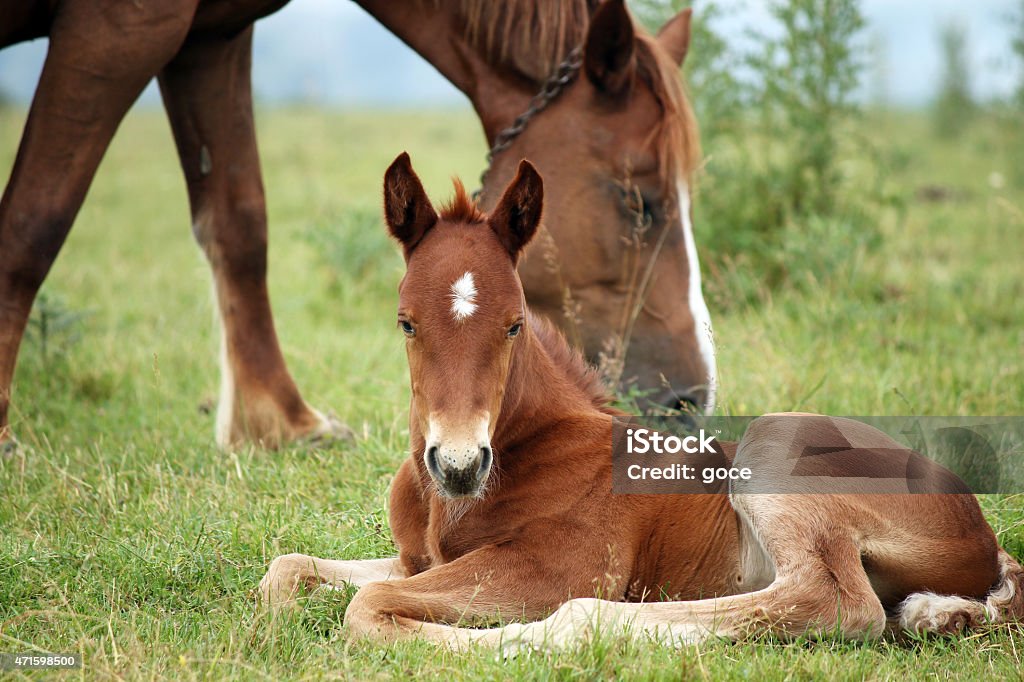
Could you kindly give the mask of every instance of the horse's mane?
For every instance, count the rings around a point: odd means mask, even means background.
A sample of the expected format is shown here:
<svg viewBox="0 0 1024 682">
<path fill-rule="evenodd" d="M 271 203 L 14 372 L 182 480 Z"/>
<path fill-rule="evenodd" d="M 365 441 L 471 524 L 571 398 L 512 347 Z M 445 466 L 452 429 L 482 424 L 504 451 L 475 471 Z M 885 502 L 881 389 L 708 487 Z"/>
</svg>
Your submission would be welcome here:
<svg viewBox="0 0 1024 682">
<path fill-rule="evenodd" d="M 560 330 L 547 319 L 528 310 L 528 317 L 531 330 L 555 366 L 563 370 L 572 383 L 578 386 L 594 407 L 605 412 L 617 412 L 608 406 L 612 397 L 596 368 L 589 364 L 578 350 L 572 348 Z"/>
<path fill-rule="evenodd" d="M 453 6 L 470 44 L 492 65 L 511 69 L 540 86 L 572 49 L 584 41 L 590 16 L 599 0 L 429 0 L 437 4 Z M 661 176 L 672 183 L 681 172 L 688 178 L 698 166 L 701 160 L 697 123 L 683 86 L 677 65 L 664 51 L 656 47 L 652 37 L 638 27 L 636 57 L 640 77 L 649 85 L 663 112 L 661 123 L 652 132 L 652 141 L 659 154 Z"/>
<path fill-rule="evenodd" d="M 437 3 L 452 6 L 463 23 L 465 35 L 470 44 L 479 51 L 490 64 L 512 68 L 538 85 L 550 75 L 571 49 L 582 43 L 590 15 L 600 2 L 595 0 L 490 0 L 433 0 Z"/>
<path fill-rule="evenodd" d="M 487 216 L 478 206 L 474 200 L 468 194 L 463 183 L 458 177 L 453 178 L 454 194 L 450 200 L 440 206 L 440 219 L 452 222 L 478 224 L 486 222 Z"/>
</svg>

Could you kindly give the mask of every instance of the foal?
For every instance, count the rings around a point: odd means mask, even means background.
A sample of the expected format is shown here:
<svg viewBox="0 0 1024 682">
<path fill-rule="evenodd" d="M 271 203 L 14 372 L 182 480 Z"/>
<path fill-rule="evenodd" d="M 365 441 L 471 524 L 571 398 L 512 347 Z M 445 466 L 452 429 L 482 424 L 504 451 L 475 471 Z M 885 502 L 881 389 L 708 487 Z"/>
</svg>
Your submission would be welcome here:
<svg viewBox="0 0 1024 682">
<path fill-rule="evenodd" d="M 274 606 L 292 601 L 301 587 L 360 585 L 344 619 L 351 632 L 383 640 L 416 634 L 446 644 L 566 645 L 598 625 L 648 633 L 666 643 L 693 642 L 712 635 L 734 637 L 760 631 L 878 636 L 892 615 L 907 629 L 953 631 L 976 623 L 1024 617 L 1024 569 L 1001 548 L 972 495 L 810 495 L 734 494 L 616 495 L 612 492 L 613 413 L 598 379 L 557 333 L 527 310 L 515 263 L 540 222 L 543 188 L 538 172 L 525 160 L 490 216 L 479 212 L 457 182 L 455 200 L 436 214 L 404 153 L 387 170 L 384 186 L 386 224 L 403 248 L 408 270 L 400 286 L 397 329 L 405 335 L 412 390 L 410 417 L 411 455 L 397 472 L 390 496 L 390 522 L 399 557 L 366 561 L 335 561 L 294 554 L 276 558 L 260 584 L 262 597 Z M 828 445 L 837 434 L 864 454 L 900 446 L 866 424 L 826 417 L 771 415 L 754 421 L 739 444 L 721 444 L 728 459 L 758 472 L 785 460 L 792 449 Z M 447 624 L 481 624 L 501 619 L 534 621 L 552 614 L 544 621 L 480 630 Z M 829 463 L 831 476 L 851 475 L 850 457 Z M 677 601 L 643 603 L 649 596 Z"/>
</svg>

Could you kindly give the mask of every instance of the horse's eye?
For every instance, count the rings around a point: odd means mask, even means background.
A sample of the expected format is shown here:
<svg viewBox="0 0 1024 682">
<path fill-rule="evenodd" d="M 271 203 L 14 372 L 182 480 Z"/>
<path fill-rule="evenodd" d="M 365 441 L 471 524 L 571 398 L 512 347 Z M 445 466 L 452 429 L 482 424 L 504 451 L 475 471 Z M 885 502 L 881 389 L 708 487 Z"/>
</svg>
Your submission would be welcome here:
<svg viewBox="0 0 1024 682">
<path fill-rule="evenodd" d="M 409 321 L 405 320 L 400 320 L 399 324 L 402 330 L 406 336 L 411 337 L 415 336 L 415 329 Z"/>
<path fill-rule="evenodd" d="M 515 323 L 508 330 L 507 335 L 510 339 L 516 336 L 520 333 L 522 327 L 522 323 Z"/>
</svg>

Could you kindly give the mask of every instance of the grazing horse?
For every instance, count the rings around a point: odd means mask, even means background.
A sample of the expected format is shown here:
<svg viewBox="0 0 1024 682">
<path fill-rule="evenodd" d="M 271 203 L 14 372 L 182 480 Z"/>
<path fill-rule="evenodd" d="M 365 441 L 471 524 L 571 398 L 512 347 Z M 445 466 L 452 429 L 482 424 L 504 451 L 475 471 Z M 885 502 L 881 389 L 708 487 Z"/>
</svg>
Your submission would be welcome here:
<svg viewBox="0 0 1024 682">
<path fill-rule="evenodd" d="M 447 644 L 566 645 L 600 625 L 607 630 L 625 625 L 665 642 L 693 642 L 709 636 L 736 637 L 769 630 L 785 634 L 838 632 L 850 636 L 879 636 L 891 614 L 907 629 L 948 631 L 983 622 L 1024 617 L 1024 568 L 1000 547 L 972 494 L 893 495 L 729 494 L 723 486 L 713 494 L 615 495 L 612 486 L 613 413 L 599 381 L 559 333 L 527 308 L 516 264 L 537 229 L 542 209 L 542 181 L 526 161 L 488 216 L 477 209 L 457 184 L 455 200 L 436 214 L 404 153 L 388 168 L 384 181 L 385 217 L 391 233 L 402 245 L 408 269 L 399 287 L 398 332 L 405 335 L 412 393 L 410 417 L 411 455 L 399 468 L 390 493 L 390 524 L 399 555 L 389 559 L 344 562 L 293 554 L 275 558 L 260 585 L 261 596 L 272 605 L 290 604 L 301 587 L 360 585 L 344 616 L 349 632 L 382 640 L 416 635 Z M 830 444 L 829 430 L 840 429 L 853 447 L 878 451 L 896 443 L 866 424 L 820 416 L 773 415 L 753 421 L 739 444 L 721 444 L 724 456 L 757 472 L 804 448 Z M 533 621 L 489 630 L 455 626 L 513 619 Z M 829 462 L 825 475 L 846 477 L 852 457 Z M 677 601 L 644 603 L 649 594 Z"/>
<path fill-rule="evenodd" d="M 603 352 L 621 365 L 617 374 L 651 392 L 654 403 L 712 406 L 715 381 L 714 353 L 690 222 L 688 186 L 699 154 L 696 127 L 676 72 L 689 40 L 689 11 L 670 21 L 655 40 L 636 32 L 621 0 L 610 0 L 596 9 L 594 0 L 521 0 L 497 4 L 480 0 L 360 0 L 359 4 L 431 62 L 471 98 L 492 144 L 521 111 L 538 109 L 530 97 L 552 71 L 560 76 L 541 99 L 547 108 L 496 149 L 482 193 L 486 205 L 512 174 L 511 158 L 527 154 L 537 160 L 561 198 L 549 204 L 549 240 L 523 263 L 529 297 L 596 360 Z M 286 5 L 286 0 L 168 0 L 155 3 L 114 0 L 0 0 L 0 47 L 48 34 L 51 44 L 9 181 L 0 203 L 0 448 L 14 440 L 7 420 L 16 358 L 32 303 L 70 229 L 98 165 L 122 117 L 151 78 L 157 75 L 187 184 L 194 234 L 212 268 L 222 332 L 221 380 L 215 437 L 224 446 L 248 440 L 271 446 L 293 439 L 345 433 L 345 427 L 306 404 L 288 370 L 276 336 L 266 283 L 267 217 L 253 122 L 250 80 L 253 21 Z"/>
</svg>

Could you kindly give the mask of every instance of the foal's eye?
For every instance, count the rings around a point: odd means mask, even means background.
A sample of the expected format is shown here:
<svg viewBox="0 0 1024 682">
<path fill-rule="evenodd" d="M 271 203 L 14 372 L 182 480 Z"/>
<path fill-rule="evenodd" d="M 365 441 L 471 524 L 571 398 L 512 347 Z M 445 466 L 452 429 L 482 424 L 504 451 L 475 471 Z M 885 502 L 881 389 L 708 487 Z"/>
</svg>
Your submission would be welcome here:
<svg viewBox="0 0 1024 682">
<path fill-rule="evenodd" d="M 411 337 L 415 336 L 415 329 L 409 321 L 405 320 L 400 320 L 399 325 L 406 336 Z"/>
<path fill-rule="evenodd" d="M 510 339 L 516 336 L 520 333 L 522 327 L 522 323 L 515 323 L 508 330 L 507 335 Z"/>
</svg>

